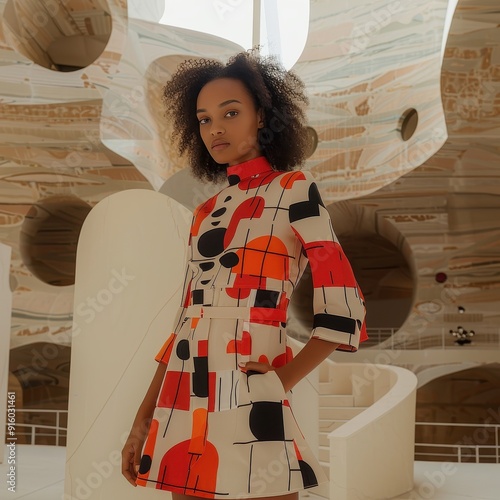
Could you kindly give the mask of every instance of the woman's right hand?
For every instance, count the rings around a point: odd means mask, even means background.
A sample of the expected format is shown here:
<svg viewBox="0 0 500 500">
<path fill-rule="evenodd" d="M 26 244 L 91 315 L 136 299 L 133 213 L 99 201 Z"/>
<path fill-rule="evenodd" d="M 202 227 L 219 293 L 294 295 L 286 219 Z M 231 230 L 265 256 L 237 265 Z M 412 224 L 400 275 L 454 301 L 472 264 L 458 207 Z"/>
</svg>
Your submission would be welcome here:
<svg viewBox="0 0 500 500">
<path fill-rule="evenodd" d="M 131 428 L 131 431 L 122 450 L 122 475 L 135 487 L 141 457 L 142 449 L 148 435 L 149 429 L 154 412 L 156 401 L 163 381 L 167 366 L 165 363 L 158 363 L 157 369 L 142 403 L 139 408 Z"/>
<path fill-rule="evenodd" d="M 122 474 L 133 486 L 137 486 L 136 481 L 141 457 L 141 453 L 145 440 L 131 434 L 130 434 L 122 450 Z"/>
</svg>

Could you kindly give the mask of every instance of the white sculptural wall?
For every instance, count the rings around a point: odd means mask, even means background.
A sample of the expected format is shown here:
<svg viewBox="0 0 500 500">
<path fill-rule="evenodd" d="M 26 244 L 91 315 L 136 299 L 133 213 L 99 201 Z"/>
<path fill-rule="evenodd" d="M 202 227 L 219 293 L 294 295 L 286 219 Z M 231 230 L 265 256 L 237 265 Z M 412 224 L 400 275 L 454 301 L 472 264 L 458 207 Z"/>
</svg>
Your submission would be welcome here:
<svg viewBox="0 0 500 500">
<path fill-rule="evenodd" d="M 145 190 L 129 190 L 108 197 L 94 208 L 85 221 L 79 241 L 76 275 L 71 369 L 65 498 L 104 499 L 155 498 L 155 491 L 148 488 L 137 491 L 121 475 L 121 450 L 139 405 L 143 398 L 156 368 L 155 355 L 170 332 L 174 314 L 179 305 L 184 273 L 185 252 L 191 212 L 164 195 Z"/>
</svg>

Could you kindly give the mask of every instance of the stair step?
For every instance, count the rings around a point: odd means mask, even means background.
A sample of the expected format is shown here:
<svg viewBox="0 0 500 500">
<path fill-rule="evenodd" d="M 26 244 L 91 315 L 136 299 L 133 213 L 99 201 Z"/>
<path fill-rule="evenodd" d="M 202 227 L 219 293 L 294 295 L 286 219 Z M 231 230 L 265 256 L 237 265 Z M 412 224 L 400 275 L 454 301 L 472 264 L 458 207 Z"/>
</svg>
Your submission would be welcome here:
<svg viewBox="0 0 500 500">
<path fill-rule="evenodd" d="M 319 446 L 318 455 L 318 460 L 321 462 L 329 463 L 330 459 L 330 450 L 329 446 Z"/>
<path fill-rule="evenodd" d="M 350 407 L 354 406 L 354 395 L 338 395 L 324 394 L 319 396 L 319 405 L 322 407 L 340 407 L 346 406 Z"/>
<path fill-rule="evenodd" d="M 319 435 L 319 445 L 322 446 L 329 446 L 328 432 L 320 432 Z"/>
<path fill-rule="evenodd" d="M 348 421 L 349 420 L 341 420 L 333 421 L 330 419 L 319 419 L 319 430 L 320 434 L 324 432 L 324 433 L 328 433 L 331 432 L 342 425 L 344 423 Z"/>
<path fill-rule="evenodd" d="M 321 446 L 330 446 L 330 441 L 328 437 L 329 434 L 334 430 L 340 427 L 345 422 L 338 422 L 334 423 L 336 424 L 331 430 L 327 431 L 323 431 L 319 432 L 319 443 L 317 443 Z"/>
<path fill-rule="evenodd" d="M 319 382 L 319 395 L 352 395 L 352 387 L 346 387 L 345 392 L 338 389 L 333 381 L 328 382 Z"/>
<path fill-rule="evenodd" d="M 330 465 L 329 461 L 327 462 L 319 461 L 320 465 L 322 468 L 324 472 L 327 477 L 328 479 L 329 477 L 330 469 Z"/>
<path fill-rule="evenodd" d="M 359 414 L 367 408 L 365 407 L 319 407 L 319 418 L 325 420 L 348 420 Z"/>
</svg>

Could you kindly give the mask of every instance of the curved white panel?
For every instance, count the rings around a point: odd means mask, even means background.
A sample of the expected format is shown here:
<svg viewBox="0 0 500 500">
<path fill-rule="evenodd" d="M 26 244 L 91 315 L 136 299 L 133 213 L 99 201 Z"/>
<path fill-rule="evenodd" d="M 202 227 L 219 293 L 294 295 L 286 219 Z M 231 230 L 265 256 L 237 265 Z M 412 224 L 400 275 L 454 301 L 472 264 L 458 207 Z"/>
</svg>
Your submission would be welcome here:
<svg viewBox="0 0 500 500">
<path fill-rule="evenodd" d="M 107 197 L 91 211 L 82 229 L 78 248 L 72 348 L 65 492 L 68 498 L 104 499 L 117 498 L 137 498 L 138 492 L 121 476 L 120 453 L 139 405 L 146 392 L 156 367 L 154 356 L 168 335 L 180 301 L 180 293 L 183 281 L 185 252 L 191 212 L 162 194 L 144 190 L 129 190 Z M 154 490 L 141 491 L 141 498 L 156 498 Z"/>
</svg>

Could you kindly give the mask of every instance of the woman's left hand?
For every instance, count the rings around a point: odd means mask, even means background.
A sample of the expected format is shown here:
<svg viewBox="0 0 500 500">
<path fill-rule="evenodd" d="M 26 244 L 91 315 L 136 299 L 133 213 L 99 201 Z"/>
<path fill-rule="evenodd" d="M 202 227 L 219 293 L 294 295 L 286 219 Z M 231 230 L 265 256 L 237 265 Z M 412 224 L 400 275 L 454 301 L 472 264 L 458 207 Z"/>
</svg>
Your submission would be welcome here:
<svg viewBox="0 0 500 500">
<path fill-rule="evenodd" d="M 266 373 L 269 371 L 275 371 L 283 386 L 285 392 L 288 392 L 291 388 L 287 382 L 286 378 L 285 378 L 281 368 L 276 368 L 271 365 L 267 363 L 254 361 L 249 361 L 247 362 L 243 362 L 239 364 L 240 368 L 245 372 L 250 370 L 255 371 L 261 373 Z"/>
</svg>

